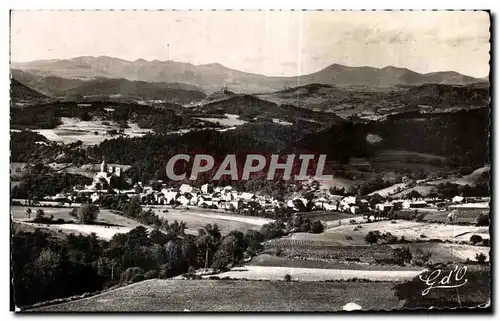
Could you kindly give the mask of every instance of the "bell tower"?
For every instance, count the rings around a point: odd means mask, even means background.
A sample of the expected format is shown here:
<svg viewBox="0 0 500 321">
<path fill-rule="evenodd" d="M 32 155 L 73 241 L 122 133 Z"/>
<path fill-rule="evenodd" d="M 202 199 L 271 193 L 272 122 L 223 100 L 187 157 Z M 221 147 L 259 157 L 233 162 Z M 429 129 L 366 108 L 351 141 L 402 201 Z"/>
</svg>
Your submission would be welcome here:
<svg viewBox="0 0 500 321">
<path fill-rule="evenodd" d="M 107 171 L 107 166 L 108 168 L 105 157 L 103 155 L 103 160 L 101 164 L 101 168 L 100 171 L 104 173 L 108 172 Z"/>
</svg>

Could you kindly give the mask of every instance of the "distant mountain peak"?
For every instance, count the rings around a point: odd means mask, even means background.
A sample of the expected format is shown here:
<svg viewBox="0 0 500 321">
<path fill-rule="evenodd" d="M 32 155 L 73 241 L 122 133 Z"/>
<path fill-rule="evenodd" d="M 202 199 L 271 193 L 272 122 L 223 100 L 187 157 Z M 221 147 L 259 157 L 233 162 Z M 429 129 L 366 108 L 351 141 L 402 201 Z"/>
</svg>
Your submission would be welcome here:
<svg viewBox="0 0 500 321">
<path fill-rule="evenodd" d="M 94 57 L 88 56 L 83 56 L 70 59 L 45 61 L 41 60 L 25 63 L 12 63 L 12 67 L 45 76 L 55 76 L 74 79 L 94 79 L 99 76 L 109 78 L 125 78 L 131 80 L 151 82 L 183 83 L 199 87 L 208 92 L 214 92 L 225 86 L 230 90 L 237 93 L 262 93 L 271 92 L 298 85 L 306 85 L 315 83 L 336 86 L 363 86 L 367 87 L 408 86 L 414 86 L 429 83 L 437 83 L 463 85 L 483 81 L 483 79 L 477 79 L 454 72 L 436 72 L 423 74 L 415 72 L 406 68 L 396 67 L 391 65 L 381 68 L 365 66 L 355 67 L 334 63 L 315 73 L 291 77 L 273 77 L 236 70 L 225 66 L 217 62 L 197 65 L 169 60 L 165 61 L 155 60 L 149 61 L 142 59 L 131 61 L 105 56 Z"/>
</svg>

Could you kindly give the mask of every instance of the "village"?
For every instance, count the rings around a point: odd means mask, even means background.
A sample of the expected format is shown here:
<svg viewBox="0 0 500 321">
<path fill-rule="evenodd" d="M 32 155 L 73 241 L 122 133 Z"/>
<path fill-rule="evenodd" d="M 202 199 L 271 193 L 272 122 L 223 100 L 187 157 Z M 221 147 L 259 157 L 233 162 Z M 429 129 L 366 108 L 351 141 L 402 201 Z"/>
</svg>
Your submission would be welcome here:
<svg viewBox="0 0 500 321">
<path fill-rule="evenodd" d="M 153 205 L 191 208 L 208 209 L 212 211 L 235 213 L 242 215 L 261 216 L 272 218 L 274 213 L 279 209 L 294 212 L 315 211 L 348 213 L 354 215 L 362 215 L 371 221 L 380 217 L 392 218 L 396 211 L 414 213 L 431 213 L 451 211 L 447 215 L 448 222 L 452 223 L 460 211 L 489 211 L 489 197 L 465 197 L 458 195 L 450 199 L 446 199 L 435 197 L 421 197 L 417 198 L 401 197 L 383 197 L 375 192 L 362 196 L 351 196 L 335 195 L 323 189 L 314 181 L 306 186 L 304 190 L 281 201 L 270 196 L 238 191 L 230 185 L 222 187 L 207 183 L 198 188 L 189 184 L 182 184 L 178 187 L 168 187 L 160 181 L 155 187 L 139 182 L 130 189 L 109 188 L 112 184 L 112 178 L 120 178 L 127 166 L 107 164 L 105 159 L 100 165 L 100 170 L 95 174 L 92 184 L 81 187 L 75 186 L 72 192 L 62 193 L 47 196 L 39 200 L 14 200 L 23 205 L 34 206 L 63 206 L 78 207 L 83 202 L 90 202 L 98 205 L 108 195 L 125 195 L 128 199 L 137 197 L 142 205 Z M 418 180 L 417 184 L 425 183 L 425 180 Z"/>
</svg>

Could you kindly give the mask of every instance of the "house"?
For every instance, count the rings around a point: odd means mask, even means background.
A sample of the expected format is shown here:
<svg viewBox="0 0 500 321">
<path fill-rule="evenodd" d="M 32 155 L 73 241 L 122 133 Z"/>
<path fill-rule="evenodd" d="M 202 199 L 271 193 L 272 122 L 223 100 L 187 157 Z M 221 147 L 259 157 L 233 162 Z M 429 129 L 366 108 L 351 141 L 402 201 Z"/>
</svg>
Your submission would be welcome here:
<svg viewBox="0 0 500 321">
<path fill-rule="evenodd" d="M 336 211 L 337 209 L 337 204 L 339 203 L 333 202 L 331 203 L 327 203 L 323 204 L 323 208 L 328 211 Z"/>
<path fill-rule="evenodd" d="M 380 203 L 375 205 L 376 210 L 380 211 L 385 213 L 390 211 L 390 210 L 395 206 L 391 203 L 385 202 L 387 203 Z"/>
<path fill-rule="evenodd" d="M 208 194 L 213 192 L 213 186 L 207 183 L 201 186 L 201 192 L 204 194 Z"/>
<path fill-rule="evenodd" d="M 191 200 L 184 195 L 180 195 L 182 196 L 177 197 L 176 201 L 180 203 L 182 205 L 188 205 L 190 201 Z"/>
<path fill-rule="evenodd" d="M 464 197 L 460 196 L 456 196 L 452 198 L 452 203 L 460 203 L 464 202 Z"/>
<path fill-rule="evenodd" d="M 322 197 L 317 199 L 314 202 L 315 207 L 322 209 L 325 209 L 324 204 L 328 202 L 328 200 L 326 198 Z"/>
<path fill-rule="evenodd" d="M 252 193 L 251 193 L 244 192 L 239 195 L 239 198 L 249 201 L 251 200 L 255 200 L 256 199 L 256 195 Z"/>
<path fill-rule="evenodd" d="M 183 193 L 182 194 L 190 192 L 193 190 L 193 187 L 187 184 L 182 184 L 179 188 L 179 192 Z"/>
<path fill-rule="evenodd" d="M 404 209 L 409 209 L 424 208 L 428 206 L 427 202 L 422 200 L 420 201 L 413 201 L 405 200 L 404 202 L 403 200 L 402 207 Z"/>
</svg>

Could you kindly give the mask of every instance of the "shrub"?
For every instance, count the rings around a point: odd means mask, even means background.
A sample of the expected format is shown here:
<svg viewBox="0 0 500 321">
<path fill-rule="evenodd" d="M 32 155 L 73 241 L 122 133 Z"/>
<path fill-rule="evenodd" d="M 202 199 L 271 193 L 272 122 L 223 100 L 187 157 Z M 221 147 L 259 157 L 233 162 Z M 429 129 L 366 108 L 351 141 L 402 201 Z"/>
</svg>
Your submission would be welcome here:
<svg viewBox="0 0 500 321">
<path fill-rule="evenodd" d="M 291 282 L 292 280 L 292 276 L 290 274 L 286 274 L 284 277 L 284 281 L 287 282 Z"/>
<path fill-rule="evenodd" d="M 154 279 L 158 277 L 158 272 L 155 270 L 150 270 L 144 274 L 144 278 L 145 280 L 148 279 Z"/>
<path fill-rule="evenodd" d="M 393 249 L 392 258 L 393 256 L 394 263 L 398 264 L 399 265 L 403 265 L 406 263 L 410 263 L 413 257 L 409 247 L 399 247 L 401 248 L 397 248 Z"/>
<path fill-rule="evenodd" d="M 374 244 L 378 243 L 378 241 L 380 237 L 380 232 L 378 231 L 370 231 L 365 237 L 365 242 L 369 244 Z"/>
<path fill-rule="evenodd" d="M 277 248 L 275 254 L 276 256 L 280 257 L 282 255 L 282 251 L 281 248 Z"/>
<path fill-rule="evenodd" d="M 422 222 L 427 214 L 425 213 L 420 213 L 416 215 L 415 220 L 418 222 Z"/>
<path fill-rule="evenodd" d="M 356 220 L 352 219 L 350 221 L 351 224 L 356 224 Z"/>
<path fill-rule="evenodd" d="M 80 222 L 81 223 L 85 224 L 92 223 L 97 219 L 99 211 L 99 209 L 96 205 L 92 204 L 82 204 L 78 210 L 77 213 L 77 217 Z"/>
<path fill-rule="evenodd" d="M 136 267 L 130 267 L 132 268 L 127 268 L 120 276 L 120 284 L 123 285 L 140 281 L 144 279 L 144 271 L 142 268 Z"/>
<path fill-rule="evenodd" d="M 353 238 L 351 236 L 347 235 L 345 237 L 346 240 L 353 240 Z"/>
<path fill-rule="evenodd" d="M 428 263 L 432 255 L 432 252 L 428 251 L 424 251 L 420 249 L 417 249 L 414 256 L 412 261 L 413 263 L 414 264 L 418 266 L 422 266 Z"/>
<path fill-rule="evenodd" d="M 397 221 L 394 220 L 390 222 L 393 224 L 397 224 Z"/>
<path fill-rule="evenodd" d="M 422 234 L 421 233 L 420 238 L 426 238 L 428 237 L 424 234 Z"/>
<path fill-rule="evenodd" d="M 318 234 L 322 233 L 324 231 L 324 227 L 320 220 L 316 220 L 318 221 L 313 221 L 311 225 L 311 233 Z"/>
<path fill-rule="evenodd" d="M 397 237 L 393 235 L 389 232 L 382 234 L 382 239 L 384 239 L 387 244 L 393 244 L 397 242 Z"/>
<path fill-rule="evenodd" d="M 488 226 L 490 225 L 490 221 L 489 214 L 481 214 L 477 216 L 476 223 L 477 226 Z"/>
<path fill-rule="evenodd" d="M 483 239 L 482 245 L 485 246 L 490 246 L 490 239 Z"/>
<path fill-rule="evenodd" d="M 470 237 L 470 242 L 474 245 L 478 243 L 483 242 L 483 238 L 480 236 L 475 234 Z"/>
<path fill-rule="evenodd" d="M 480 264 L 485 264 L 486 260 L 486 258 L 487 258 L 485 254 L 481 252 L 481 253 L 475 255 L 475 260 Z"/>
</svg>

